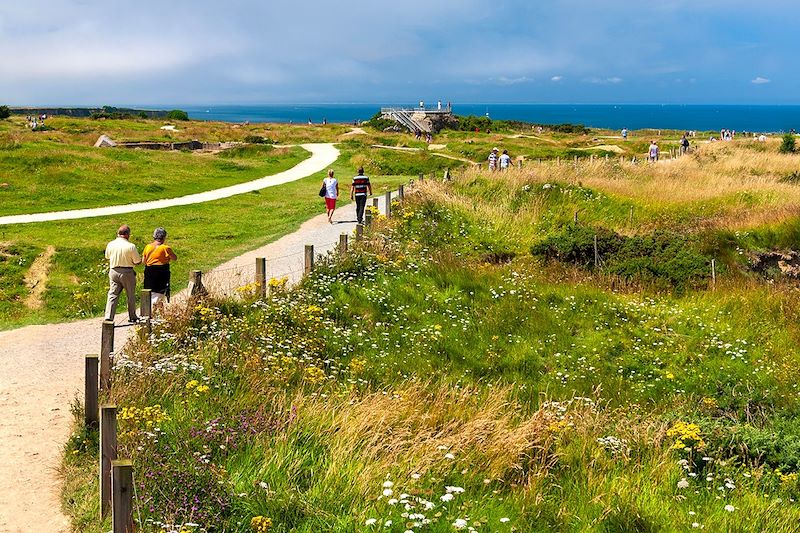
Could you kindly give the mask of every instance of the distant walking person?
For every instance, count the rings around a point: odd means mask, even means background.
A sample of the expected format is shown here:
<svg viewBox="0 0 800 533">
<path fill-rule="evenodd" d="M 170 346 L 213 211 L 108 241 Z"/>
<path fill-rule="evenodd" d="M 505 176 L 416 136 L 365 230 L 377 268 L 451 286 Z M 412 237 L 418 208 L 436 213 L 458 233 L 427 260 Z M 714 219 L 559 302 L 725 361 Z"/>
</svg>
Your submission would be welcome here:
<svg viewBox="0 0 800 533">
<path fill-rule="evenodd" d="M 356 201 L 356 212 L 358 224 L 363 224 L 364 220 L 364 212 L 368 195 L 372 195 L 372 190 L 370 181 L 368 177 L 364 175 L 364 169 L 360 166 L 357 176 L 353 178 L 350 193 L 350 199 Z"/>
<path fill-rule="evenodd" d="M 628 132 L 629 133 L 627 128 L 623 128 L 621 132 L 622 137 L 624 141 L 627 141 L 628 136 Z"/>
<path fill-rule="evenodd" d="M 511 165 L 511 158 L 509 155 L 507 150 L 503 150 L 502 154 L 499 158 L 499 162 L 500 170 L 508 170 Z"/>
<path fill-rule="evenodd" d="M 490 171 L 494 171 L 497 169 L 498 153 L 498 148 L 493 148 L 488 158 L 488 167 Z"/>
<path fill-rule="evenodd" d="M 648 153 L 649 160 L 652 162 L 658 161 L 659 157 L 659 148 L 655 140 L 653 140 L 649 148 Z"/>
<path fill-rule="evenodd" d="M 330 169 L 327 176 L 323 181 L 323 186 L 325 189 L 325 200 L 328 220 L 331 225 L 332 223 L 332 217 L 336 207 L 336 202 L 339 195 L 339 188 L 338 181 L 334 176 L 334 171 Z"/>
<path fill-rule="evenodd" d="M 686 135 L 683 135 L 683 136 L 680 142 L 680 149 L 681 155 L 684 155 L 688 153 L 690 145 L 690 143 Z"/>
<path fill-rule="evenodd" d="M 167 233 L 164 228 L 158 227 L 153 234 L 153 242 L 145 246 L 142 255 L 145 266 L 143 288 L 151 290 L 152 302 L 153 309 L 157 308 L 164 300 L 169 301 L 170 291 L 170 262 L 177 260 L 177 256 L 169 245 L 165 243 Z"/>
<path fill-rule="evenodd" d="M 108 243 L 105 252 L 105 256 L 109 261 L 109 274 L 110 286 L 105 313 L 105 320 L 113 321 L 115 316 L 119 296 L 123 289 L 126 293 L 129 318 L 129 323 L 136 323 L 139 319 L 136 313 L 136 302 L 135 297 L 136 277 L 133 267 L 143 261 L 134 244 L 129 241 L 131 231 L 129 225 L 122 225 L 118 230 L 116 239 Z"/>
</svg>

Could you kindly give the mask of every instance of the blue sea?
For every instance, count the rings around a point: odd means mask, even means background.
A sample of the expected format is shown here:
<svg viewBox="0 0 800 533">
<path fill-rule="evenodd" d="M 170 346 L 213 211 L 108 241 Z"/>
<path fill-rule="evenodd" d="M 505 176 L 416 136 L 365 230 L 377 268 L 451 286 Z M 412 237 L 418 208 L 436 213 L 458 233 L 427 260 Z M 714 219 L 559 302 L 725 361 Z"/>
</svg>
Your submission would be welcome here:
<svg viewBox="0 0 800 533">
<path fill-rule="evenodd" d="M 559 124 L 564 123 L 581 124 L 591 127 L 615 129 L 663 129 L 717 131 L 724 128 L 744 132 L 780 132 L 800 129 L 800 105 L 645 105 L 533 104 L 498 104 L 452 103 L 453 112 L 459 115 L 489 116 L 494 119 L 515 120 L 540 124 Z M 178 106 L 188 111 L 192 119 L 221 121 L 237 123 L 248 122 L 305 123 L 309 121 L 318 124 L 325 120 L 331 123 L 348 123 L 369 119 L 383 107 L 414 107 L 414 103 L 400 104 L 357 104 L 287 104 L 204 106 Z"/>
</svg>

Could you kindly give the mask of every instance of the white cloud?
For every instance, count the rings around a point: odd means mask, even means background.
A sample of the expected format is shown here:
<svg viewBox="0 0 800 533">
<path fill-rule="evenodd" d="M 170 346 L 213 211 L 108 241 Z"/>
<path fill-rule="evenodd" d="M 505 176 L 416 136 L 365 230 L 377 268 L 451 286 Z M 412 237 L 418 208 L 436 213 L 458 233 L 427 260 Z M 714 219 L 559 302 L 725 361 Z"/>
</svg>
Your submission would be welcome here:
<svg viewBox="0 0 800 533">
<path fill-rule="evenodd" d="M 752 84 L 760 85 L 764 84 L 768 84 L 771 83 L 771 80 L 760 76 L 752 80 L 751 81 Z"/>
<path fill-rule="evenodd" d="M 622 83 L 624 80 L 620 77 L 615 76 L 613 77 L 608 77 L 604 78 L 598 77 L 590 77 L 583 80 L 588 83 L 601 85 L 616 84 Z"/>
<path fill-rule="evenodd" d="M 551 77 L 551 81 L 554 82 L 559 82 L 563 80 L 563 76 L 558 75 L 556 76 Z"/>
</svg>

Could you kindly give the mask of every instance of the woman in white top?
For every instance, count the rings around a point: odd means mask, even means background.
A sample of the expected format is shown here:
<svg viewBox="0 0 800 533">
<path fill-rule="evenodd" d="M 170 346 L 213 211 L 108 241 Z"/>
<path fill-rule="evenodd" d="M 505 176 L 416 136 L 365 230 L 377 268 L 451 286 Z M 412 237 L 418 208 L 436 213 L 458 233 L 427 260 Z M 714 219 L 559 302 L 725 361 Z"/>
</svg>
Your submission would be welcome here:
<svg viewBox="0 0 800 533">
<path fill-rule="evenodd" d="M 328 171 L 328 176 L 323 181 L 323 185 L 325 188 L 325 198 L 328 220 L 332 225 L 332 217 L 336 207 L 336 203 L 339 193 L 338 181 L 334 176 L 334 172 L 332 169 Z"/>
</svg>

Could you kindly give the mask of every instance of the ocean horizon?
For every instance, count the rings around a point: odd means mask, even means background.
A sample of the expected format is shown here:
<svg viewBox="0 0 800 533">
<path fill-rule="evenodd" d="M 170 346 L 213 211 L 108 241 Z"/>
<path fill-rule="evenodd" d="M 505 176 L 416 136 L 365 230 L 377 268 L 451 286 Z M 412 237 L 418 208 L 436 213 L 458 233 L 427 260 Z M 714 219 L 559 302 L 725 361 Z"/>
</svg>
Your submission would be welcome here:
<svg viewBox="0 0 800 533">
<path fill-rule="evenodd" d="M 516 104 L 452 103 L 454 114 L 484 116 L 502 120 L 515 120 L 539 124 L 582 124 L 588 127 L 608 129 L 661 129 L 711 131 L 729 129 L 744 132 L 785 132 L 800 129 L 800 105 L 741 105 L 613 104 Z M 348 103 L 330 104 L 292 104 L 177 106 L 187 111 L 192 119 L 221 121 L 236 123 L 322 123 L 350 123 L 369 119 L 383 107 L 415 107 L 414 103 L 400 104 Z M 426 102 L 429 107 L 436 102 Z"/>
</svg>

